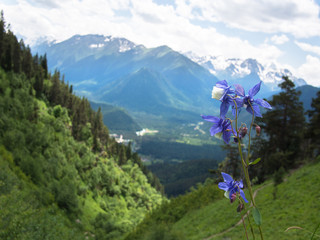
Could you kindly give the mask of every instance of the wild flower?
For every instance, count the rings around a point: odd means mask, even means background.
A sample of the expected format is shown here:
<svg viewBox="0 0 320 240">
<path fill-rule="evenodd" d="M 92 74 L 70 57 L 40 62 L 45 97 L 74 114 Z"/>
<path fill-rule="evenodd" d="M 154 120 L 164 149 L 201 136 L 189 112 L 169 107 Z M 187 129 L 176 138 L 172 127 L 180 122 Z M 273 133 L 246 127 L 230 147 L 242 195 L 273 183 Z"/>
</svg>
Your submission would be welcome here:
<svg viewBox="0 0 320 240">
<path fill-rule="evenodd" d="M 222 101 L 223 101 L 223 98 L 228 94 L 233 93 L 232 89 L 231 91 L 231 86 L 228 86 L 228 84 L 226 80 L 224 80 L 216 83 L 217 84 L 213 87 L 212 94 L 212 98 L 215 99 Z"/>
<path fill-rule="evenodd" d="M 245 91 L 241 85 L 235 83 L 235 89 L 232 89 L 225 80 L 216 83 L 212 91 L 212 98 L 221 101 L 220 110 L 220 117 L 202 115 L 202 119 L 214 123 L 210 129 L 211 136 L 221 136 L 225 143 L 229 143 L 231 136 L 233 137 L 234 141 L 238 146 L 241 163 L 252 205 L 252 214 L 255 222 L 259 229 L 261 240 L 263 236 L 261 228 L 261 215 L 256 205 L 253 195 L 249 173 L 249 166 L 253 166 L 259 162 L 260 158 L 250 163 L 250 150 L 251 130 L 254 124 L 255 128 L 258 137 L 260 135 L 261 127 L 254 123 L 254 117 L 262 117 L 260 110 L 260 106 L 269 109 L 273 109 L 268 102 L 262 99 L 254 99 L 255 95 L 260 91 L 262 81 L 252 87 L 246 96 Z M 246 202 L 248 202 L 242 189 L 243 188 L 243 184 L 242 180 L 236 182 L 229 174 L 222 172 L 224 182 L 220 182 L 218 185 L 219 188 L 225 191 L 225 194 L 230 200 L 232 204 L 237 198 L 242 199 Z M 252 115 L 252 121 L 250 125 L 249 132 L 246 124 L 242 123 L 239 129 L 238 126 L 238 119 L 240 112 L 243 107 Z M 246 157 L 244 154 L 243 148 L 247 146 L 240 141 L 248 134 L 249 137 Z M 232 107 L 232 112 L 235 119 L 225 118 L 230 106 Z M 241 212 L 245 207 L 242 201 L 239 201 L 239 205 L 236 211 Z M 245 225 L 243 215 L 242 219 L 247 239 L 249 239 Z M 254 236 L 251 224 L 249 221 L 252 234 Z"/>
<path fill-rule="evenodd" d="M 207 121 L 214 123 L 210 130 L 211 136 L 221 137 L 222 135 L 222 139 L 228 144 L 230 140 L 231 134 L 232 136 L 231 127 L 231 122 L 228 120 L 213 116 L 206 116 L 202 115 L 202 118 Z"/>
<path fill-rule="evenodd" d="M 212 94 L 212 98 L 216 99 L 220 101 L 221 101 L 220 110 L 220 117 L 223 118 L 224 118 L 228 111 L 230 106 L 234 106 L 234 102 L 232 96 L 231 98 L 231 94 L 234 94 L 234 90 L 229 86 L 226 80 L 224 80 L 216 83 L 217 84 L 213 87 Z"/>
<path fill-rule="evenodd" d="M 220 182 L 218 185 L 219 188 L 227 192 L 225 193 L 228 194 L 230 199 L 231 203 L 235 201 L 236 195 L 238 193 L 240 193 L 240 195 L 245 202 L 248 203 L 248 202 L 242 189 L 243 188 L 243 184 L 242 180 L 238 181 L 233 180 L 233 178 L 228 174 L 223 172 L 221 173 L 224 180 L 224 182 Z"/>
<path fill-rule="evenodd" d="M 262 99 L 254 99 L 253 97 L 260 91 L 260 87 L 262 82 L 261 81 L 249 90 L 248 95 L 245 95 L 245 91 L 241 85 L 237 84 L 235 84 L 235 93 L 241 97 L 242 97 L 242 101 L 237 101 L 238 107 L 245 107 L 247 111 L 252 115 L 254 111 L 254 115 L 258 117 L 262 117 L 261 113 L 260 112 L 259 106 L 261 106 L 268 109 L 272 109 L 271 105 L 266 101 Z"/>
</svg>

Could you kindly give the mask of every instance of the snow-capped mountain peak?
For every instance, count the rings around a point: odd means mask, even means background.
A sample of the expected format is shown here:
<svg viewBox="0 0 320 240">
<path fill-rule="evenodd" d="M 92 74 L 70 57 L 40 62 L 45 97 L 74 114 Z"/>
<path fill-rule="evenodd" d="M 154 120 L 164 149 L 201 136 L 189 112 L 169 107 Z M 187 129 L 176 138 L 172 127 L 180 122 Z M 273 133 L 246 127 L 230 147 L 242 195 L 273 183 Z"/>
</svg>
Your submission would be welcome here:
<svg viewBox="0 0 320 240">
<path fill-rule="evenodd" d="M 287 76 L 294 82 L 296 86 L 301 86 L 306 84 L 305 80 L 295 77 L 288 69 L 277 66 L 275 63 L 265 64 L 261 64 L 255 59 L 250 58 L 248 59 L 230 58 L 226 58 L 222 56 L 198 56 L 192 52 L 188 52 L 183 54 L 193 61 L 203 66 L 220 79 L 234 80 L 237 81 L 243 79 L 253 78 L 257 78 L 264 82 L 270 89 L 272 91 L 278 90 L 278 84 L 283 81 L 282 78 L 283 76 Z"/>
</svg>

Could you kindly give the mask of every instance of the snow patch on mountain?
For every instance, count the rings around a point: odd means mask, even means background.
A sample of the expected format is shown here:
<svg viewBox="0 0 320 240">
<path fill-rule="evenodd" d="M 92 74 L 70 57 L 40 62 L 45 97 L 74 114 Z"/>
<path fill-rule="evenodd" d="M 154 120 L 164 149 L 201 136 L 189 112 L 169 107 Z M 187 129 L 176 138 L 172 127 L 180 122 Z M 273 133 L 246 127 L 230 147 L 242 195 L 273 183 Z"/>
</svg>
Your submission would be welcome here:
<svg viewBox="0 0 320 240">
<path fill-rule="evenodd" d="M 133 43 L 125 39 L 119 39 L 119 52 L 125 52 L 130 50 L 136 47 L 137 46 Z"/>
<path fill-rule="evenodd" d="M 102 43 L 98 44 L 92 44 L 88 47 L 93 48 L 100 48 L 104 47 L 104 44 L 100 44 Z"/>
<path fill-rule="evenodd" d="M 301 86 L 306 84 L 305 80 L 300 78 L 295 77 L 288 69 L 280 67 L 273 63 L 263 65 L 254 59 L 245 59 L 245 60 L 237 58 L 226 58 L 222 56 L 198 56 L 192 52 L 188 52 L 183 54 L 193 61 L 204 67 L 209 70 L 212 74 L 216 75 L 220 79 L 240 79 L 250 75 L 257 75 L 261 81 L 262 81 L 267 85 L 273 90 L 278 89 L 278 84 L 283 81 L 282 78 L 284 76 L 288 76 L 294 82 L 296 86 Z"/>
</svg>

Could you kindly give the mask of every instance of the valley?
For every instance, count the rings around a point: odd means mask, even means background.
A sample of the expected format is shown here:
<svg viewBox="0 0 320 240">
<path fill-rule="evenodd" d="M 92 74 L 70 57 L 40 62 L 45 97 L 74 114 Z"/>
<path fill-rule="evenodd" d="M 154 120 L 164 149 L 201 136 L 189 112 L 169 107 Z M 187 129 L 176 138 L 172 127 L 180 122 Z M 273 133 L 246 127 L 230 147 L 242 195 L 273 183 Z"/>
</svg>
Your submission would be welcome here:
<svg viewBox="0 0 320 240">
<path fill-rule="evenodd" d="M 247 89 L 259 81 L 264 80 L 262 90 L 258 95 L 263 98 L 268 98 L 279 91 L 277 85 L 281 79 L 281 74 L 290 74 L 298 85 L 304 85 L 304 79 L 294 78 L 288 70 L 267 67 L 262 65 L 253 59 L 242 60 L 238 59 L 224 59 L 211 57 L 203 58 L 188 54 L 184 55 L 177 52 L 166 46 L 147 48 L 142 45 L 138 45 L 126 39 L 99 35 L 77 35 L 67 40 L 59 43 L 44 42 L 33 47 L 33 51 L 42 54 L 47 53 L 49 69 L 59 68 L 73 86 L 77 95 L 87 97 L 90 101 L 91 106 L 96 110 L 100 108 L 103 115 L 103 122 L 114 136 L 121 141 L 131 142 L 132 150 L 138 152 L 147 166 L 157 175 L 165 186 L 174 185 L 183 180 L 177 178 L 167 178 L 162 169 L 172 168 L 177 170 L 177 177 L 179 170 L 192 161 L 212 162 L 212 166 L 206 166 L 200 175 L 196 170 L 192 173 L 186 173 L 190 178 L 184 182 L 193 182 L 177 192 L 182 193 L 198 182 L 203 182 L 208 175 L 208 170 L 216 168 L 218 163 L 223 161 L 226 156 L 226 151 L 219 140 L 209 135 L 210 124 L 201 120 L 201 114 L 208 115 L 216 115 L 219 111 L 219 103 L 210 99 L 212 86 L 219 80 L 213 73 L 222 78 L 228 78 L 233 83 L 240 83 Z M 141 136 L 137 136 L 137 132 L 146 133 L 143 129 L 150 129 L 155 132 Z M 246 114 L 241 121 L 246 122 Z M 316 88 L 311 93 L 315 96 Z"/>
</svg>

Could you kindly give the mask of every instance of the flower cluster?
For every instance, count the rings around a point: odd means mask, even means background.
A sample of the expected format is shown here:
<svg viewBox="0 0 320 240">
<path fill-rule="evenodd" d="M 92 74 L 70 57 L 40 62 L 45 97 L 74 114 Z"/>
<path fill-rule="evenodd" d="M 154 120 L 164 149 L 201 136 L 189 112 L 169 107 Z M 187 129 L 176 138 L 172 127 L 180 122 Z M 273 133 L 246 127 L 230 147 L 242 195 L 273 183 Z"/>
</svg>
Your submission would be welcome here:
<svg viewBox="0 0 320 240">
<path fill-rule="evenodd" d="M 222 139 L 228 144 L 232 135 L 236 136 L 236 133 L 233 132 L 231 124 L 231 120 L 226 118 L 226 115 L 231 105 L 233 115 L 239 114 L 242 108 L 245 108 L 250 114 L 254 114 L 254 116 L 261 117 L 260 106 L 268 109 L 273 109 L 268 102 L 262 99 L 254 99 L 254 96 L 260 91 L 261 81 L 249 90 L 248 95 L 246 95 L 243 87 L 239 84 L 235 84 L 235 89 L 232 89 L 228 84 L 226 80 L 224 80 L 216 83 L 212 91 L 212 98 L 216 99 L 221 101 L 220 110 L 220 117 L 210 116 L 202 116 L 203 119 L 213 123 L 213 125 L 210 130 L 211 135 L 222 136 Z M 247 127 L 243 127 L 238 130 L 239 134 L 238 137 L 241 139 L 246 135 L 247 131 Z"/>
</svg>

